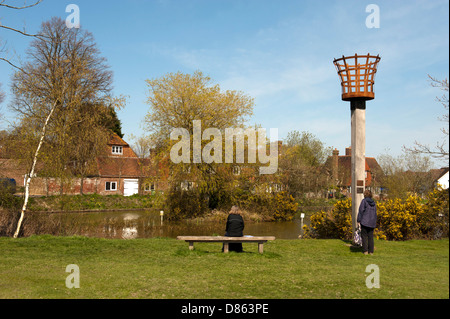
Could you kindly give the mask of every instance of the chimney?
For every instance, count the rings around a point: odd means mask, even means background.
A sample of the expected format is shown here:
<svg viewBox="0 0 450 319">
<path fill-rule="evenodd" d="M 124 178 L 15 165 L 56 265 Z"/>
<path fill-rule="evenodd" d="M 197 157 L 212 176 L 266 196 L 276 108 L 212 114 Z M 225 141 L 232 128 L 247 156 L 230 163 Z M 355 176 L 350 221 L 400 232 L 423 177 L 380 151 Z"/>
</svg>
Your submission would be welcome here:
<svg viewBox="0 0 450 319">
<path fill-rule="evenodd" d="M 334 181 L 337 181 L 338 179 L 338 161 L 339 151 L 336 149 L 334 149 L 332 153 L 332 177 Z"/>
<path fill-rule="evenodd" d="M 345 153 L 346 156 L 351 156 L 351 147 L 347 147 L 349 148 L 346 148 Z"/>
</svg>

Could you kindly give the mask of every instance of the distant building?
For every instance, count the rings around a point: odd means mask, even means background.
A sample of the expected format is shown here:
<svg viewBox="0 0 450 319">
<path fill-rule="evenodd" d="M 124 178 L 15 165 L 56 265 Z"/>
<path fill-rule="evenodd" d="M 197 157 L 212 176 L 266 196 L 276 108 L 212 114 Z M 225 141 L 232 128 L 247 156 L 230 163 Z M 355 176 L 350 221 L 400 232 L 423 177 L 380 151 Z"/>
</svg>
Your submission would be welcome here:
<svg viewBox="0 0 450 319">
<path fill-rule="evenodd" d="M 439 186 L 438 185 L 444 189 L 448 189 L 449 187 L 449 167 L 443 167 L 443 168 L 432 170 L 431 170 L 433 177 L 435 186 Z"/>
<path fill-rule="evenodd" d="M 78 194 L 90 194 L 95 193 L 103 195 L 121 194 L 127 196 L 135 194 L 149 193 L 155 190 L 155 185 L 151 184 L 147 185 L 147 177 L 151 174 L 149 168 L 150 158 L 139 158 L 127 143 L 114 132 L 106 146 L 106 155 L 100 156 L 96 159 L 97 167 L 90 175 L 82 178 L 72 178 L 69 183 L 62 185 L 60 179 L 49 176 L 39 176 L 39 170 L 40 163 L 38 162 L 37 172 L 30 185 L 30 195 L 36 195 Z M 13 178 L 16 182 L 18 188 L 23 187 L 26 175 L 28 171 L 26 166 L 17 160 L 4 157 L 0 159 L 0 177 Z"/>
<path fill-rule="evenodd" d="M 129 145 L 120 137 L 114 133 L 107 144 L 107 156 L 102 156 L 97 158 L 97 163 L 98 171 L 95 177 L 99 183 L 96 193 L 104 195 L 115 194 L 121 194 L 127 196 L 147 191 L 143 183 L 146 175 L 144 166 L 149 164 L 149 159 L 143 159 L 139 158 Z"/>
<path fill-rule="evenodd" d="M 345 149 L 345 155 L 339 155 L 339 151 L 337 149 L 333 150 L 332 156 L 328 158 L 324 166 L 332 180 L 333 184 L 339 188 L 342 194 L 349 196 L 351 193 L 351 147 Z M 382 172 L 381 168 L 377 161 L 374 157 L 365 157 L 365 188 L 371 190 L 373 194 L 378 195 L 381 193 L 381 187 L 379 182 Z"/>
</svg>

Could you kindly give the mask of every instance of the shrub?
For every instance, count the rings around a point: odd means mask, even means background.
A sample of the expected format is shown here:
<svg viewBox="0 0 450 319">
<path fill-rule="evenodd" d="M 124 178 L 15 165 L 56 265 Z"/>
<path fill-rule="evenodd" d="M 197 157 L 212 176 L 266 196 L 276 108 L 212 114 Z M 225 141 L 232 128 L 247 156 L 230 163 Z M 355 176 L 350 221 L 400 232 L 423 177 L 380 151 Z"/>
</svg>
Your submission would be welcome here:
<svg viewBox="0 0 450 319">
<path fill-rule="evenodd" d="M 448 190 L 436 189 L 427 194 L 423 201 L 419 196 L 411 195 L 404 200 L 400 199 L 395 199 L 377 202 L 377 227 L 374 233 L 377 239 L 398 240 L 406 240 L 416 238 L 422 238 L 435 239 L 449 236 L 449 217 Z M 330 213 L 321 211 L 312 215 L 310 226 L 304 226 L 305 233 L 305 237 L 322 238 L 336 238 L 350 240 L 352 236 L 351 205 L 351 199 L 345 199 L 337 202 Z"/>
<path fill-rule="evenodd" d="M 257 192 L 243 191 L 238 189 L 233 194 L 233 202 L 243 209 L 247 210 L 247 211 L 261 215 L 266 221 L 287 221 L 292 220 L 297 211 L 298 204 L 292 196 L 288 193 L 283 191 L 274 193 L 265 192 Z"/>
<path fill-rule="evenodd" d="M 16 229 L 17 223 L 19 219 L 20 214 L 20 210 L 17 211 L 13 210 L 8 210 L 0 208 L 0 236 L 13 236 L 14 233 Z"/>
<path fill-rule="evenodd" d="M 20 209 L 23 203 L 23 198 L 20 196 L 16 196 L 10 192 L 6 190 L 0 188 L 0 207 L 1 207 L 8 210 L 15 210 Z"/>
<path fill-rule="evenodd" d="M 296 212 L 297 212 L 298 204 L 293 197 L 286 192 L 277 192 L 272 200 L 273 212 L 273 219 L 277 221 L 288 221 L 292 220 Z"/>
<path fill-rule="evenodd" d="M 388 200 L 377 203 L 377 226 L 388 240 L 400 240 L 409 239 L 417 230 L 417 226 L 416 222 L 418 214 L 421 214 L 421 206 L 416 196 L 409 196 L 406 200 L 398 199 Z"/>
<path fill-rule="evenodd" d="M 328 213 L 323 211 L 311 215 L 310 220 L 310 227 L 304 225 L 305 237 L 324 238 L 336 238 L 348 240 L 352 237 L 351 205 L 351 198 L 336 201 L 336 203 L 331 212 Z"/>
<path fill-rule="evenodd" d="M 168 213 L 167 215 L 167 219 L 172 220 L 178 220 L 187 218 L 191 218 L 200 217 L 207 211 L 208 207 L 208 201 L 206 197 L 201 192 L 194 190 L 186 190 L 188 191 L 172 188 L 169 192 L 166 198 L 165 205 L 167 208 Z"/>
<path fill-rule="evenodd" d="M 0 236 L 12 236 L 15 230 L 20 213 L 23 203 L 23 197 L 19 196 L 15 196 L 13 192 L 8 189 L 4 187 L 0 187 Z"/>
<path fill-rule="evenodd" d="M 430 239 L 434 239 L 444 237 L 449 237 L 449 193 L 448 189 L 437 188 L 427 194 L 425 204 L 423 208 L 423 214 L 419 215 L 417 221 L 420 231 Z"/>
<path fill-rule="evenodd" d="M 268 193 L 270 192 L 254 192 L 237 187 L 229 192 L 222 191 L 209 194 L 203 193 L 197 188 L 188 191 L 184 191 L 176 188 L 170 190 L 165 199 L 165 205 L 168 212 L 168 219 L 173 220 L 202 217 L 212 209 L 228 211 L 234 204 L 251 214 L 256 212 L 264 221 L 287 221 L 292 220 L 297 211 L 298 205 L 293 197 L 286 192 Z"/>
</svg>

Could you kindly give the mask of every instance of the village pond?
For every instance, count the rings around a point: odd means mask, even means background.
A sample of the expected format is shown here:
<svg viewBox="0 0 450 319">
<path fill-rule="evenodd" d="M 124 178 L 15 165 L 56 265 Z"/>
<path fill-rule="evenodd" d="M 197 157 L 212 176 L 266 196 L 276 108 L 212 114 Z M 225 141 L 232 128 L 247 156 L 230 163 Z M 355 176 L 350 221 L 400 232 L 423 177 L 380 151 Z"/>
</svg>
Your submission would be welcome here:
<svg viewBox="0 0 450 319">
<path fill-rule="evenodd" d="M 225 232 L 225 222 L 192 220 L 184 221 L 165 221 L 161 222 L 160 211 L 152 210 L 134 210 L 132 211 L 79 212 L 59 213 L 31 213 L 28 218 L 31 223 L 39 220 L 39 224 L 47 224 L 39 232 L 50 233 L 55 235 L 68 236 L 76 235 L 92 237 L 129 239 L 138 238 L 167 237 L 173 238 L 184 235 L 210 236 L 217 235 L 223 236 Z M 291 221 L 273 222 L 259 222 L 249 221 L 245 223 L 244 235 L 259 236 L 274 236 L 279 239 L 296 239 L 302 234 L 300 218 Z M 309 225 L 309 213 L 303 220 L 304 224 Z"/>
</svg>

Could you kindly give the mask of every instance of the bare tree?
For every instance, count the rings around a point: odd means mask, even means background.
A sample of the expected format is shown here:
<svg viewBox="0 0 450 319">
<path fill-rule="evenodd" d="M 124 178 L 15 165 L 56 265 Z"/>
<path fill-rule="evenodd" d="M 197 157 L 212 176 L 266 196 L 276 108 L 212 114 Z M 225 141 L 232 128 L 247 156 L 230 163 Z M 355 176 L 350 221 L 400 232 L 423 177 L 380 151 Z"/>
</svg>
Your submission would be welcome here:
<svg viewBox="0 0 450 319">
<path fill-rule="evenodd" d="M 0 84 L 0 111 L 1 109 L 1 104 L 4 100 L 5 95 L 4 94 L 2 90 L 1 89 L 1 82 Z M 0 122 L 2 119 L 2 113 L 0 113 Z"/>
<path fill-rule="evenodd" d="M 4 99 L 4 95 L 3 90 L 2 92 L 0 88 L 0 103 L 2 103 Z M 1 85 L 0 83 L 0 87 L 1 89 Z"/>
<path fill-rule="evenodd" d="M 441 97 L 436 97 L 436 100 L 441 103 L 444 107 L 446 111 L 445 113 L 439 120 L 447 124 L 440 130 L 444 134 L 442 142 L 437 141 L 434 147 L 415 141 L 414 146 L 410 147 L 404 147 L 404 151 L 410 152 L 414 154 L 424 154 L 432 156 L 432 157 L 446 160 L 448 162 L 449 158 L 448 141 L 449 131 L 448 127 L 449 123 L 449 100 L 448 93 L 444 93 Z M 431 85 L 440 89 L 446 92 L 450 91 L 449 90 L 449 84 L 447 79 L 439 80 L 429 75 L 428 75 L 431 81 Z"/>
<path fill-rule="evenodd" d="M 146 136 L 144 135 L 137 137 L 132 134 L 128 137 L 135 142 L 133 144 L 133 149 L 138 157 L 142 159 L 149 158 L 153 143 L 152 140 L 150 136 Z"/>
<path fill-rule="evenodd" d="M 59 18 L 54 18 L 43 23 L 40 33 L 43 37 L 38 38 L 33 41 L 27 55 L 28 59 L 13 76 L 12 89 L 14 99 L 9 108 L 18 115 L 19 124 L 15 129 L 21 141 L 26 141 L 35 146 L 25 184 L 25 199 L 14 237 L 18 237 L 28 201 L 30 181 L 34 176 L 38 159 L 45 163 L 46 170 L 54 174 L 64 174 L 70 170 L 71 163 L 81 161 L 84 165 L 86 152 L 80 152 L 80 144 L 89 149 L 89 145 L 98 145 L 99 138 L 89 138 L 89 135 L 97 135 L 106 134 L 106 130 L 95 130 L 107 115 L 110 107 L 121 107 L 123 99 L 113 98 L 110 94 L 112 87 L 112 72 L 108 70 L 105 59 L 101 57 L 91 34 L 80 29 L 70 29 L 65 26 L 65 22 Z"/>
<path fill-rule="evenodd" d="M 415 154 L 411 152 L 406 152 L 398 157 L 394 157 L 388 154 L 382 154 L 377 158 L 384 173 L 381 178 L 382 185 L 387 189 L 388 195 L 391 198 L 406 198 L 411 194 L 418 194 L 422 195 L 429 191 L 433 186 L 433 182 L 431 170 L 433 164 L 429 157 L 421 154 Z"/>
</svg>

